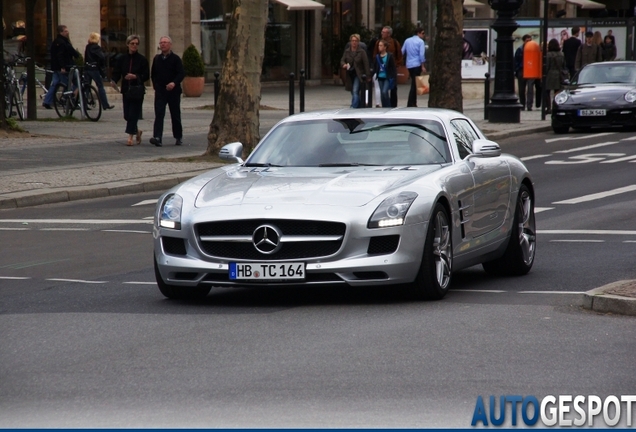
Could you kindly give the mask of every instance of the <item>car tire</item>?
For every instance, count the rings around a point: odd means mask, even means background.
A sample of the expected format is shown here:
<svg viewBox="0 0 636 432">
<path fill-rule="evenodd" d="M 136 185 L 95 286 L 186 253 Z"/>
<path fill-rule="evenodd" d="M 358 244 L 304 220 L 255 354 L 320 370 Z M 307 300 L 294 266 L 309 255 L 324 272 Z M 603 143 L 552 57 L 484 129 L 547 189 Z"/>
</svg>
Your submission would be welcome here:
<svg viewBox="0 0 636 432">
<path fill-rule="evenodd" d="M 569 126 L 554 126 L 552 127 L 555 134 L 565 134 L 569 132 Z"/>
<path fill-rule="evenodd" d="M 428 225 L 422 260 L 417 276 L 411 285 L 412 291 L 418 298 L 429 300 L 440 300 L 446 295 L 449 289 L 452 277 L 452 235 L 450 219 L 446 208 L 438 202 L 435 206 Z"/>
<path fill-rule="evenodd" d="M 161 293 L 166 297 L 170 299 L 188 299 L 192 300 L 197 299 L 201 299 L 205 297 L 209 294 L 211 287 L 199 286 L 201 287 L 186 287 L 170 285 L 164 282 L 158 268 L 156 257 L 154 259 L 154 266 L 156 282 Z"/>
<path fill-rule="evenodd" d="M 521 185 L 517 199 L 514 218 L 510 236 L 506 250 L 503 256 L 495 260 L 483 263 L 482 265 L 485 271 L 492 275 L 519 276 L 527 274 L 533 266 L 536 250 L 536 227 L 534 211 L 534 203 L 528 187 L 525 185 Z"/>
</svg>

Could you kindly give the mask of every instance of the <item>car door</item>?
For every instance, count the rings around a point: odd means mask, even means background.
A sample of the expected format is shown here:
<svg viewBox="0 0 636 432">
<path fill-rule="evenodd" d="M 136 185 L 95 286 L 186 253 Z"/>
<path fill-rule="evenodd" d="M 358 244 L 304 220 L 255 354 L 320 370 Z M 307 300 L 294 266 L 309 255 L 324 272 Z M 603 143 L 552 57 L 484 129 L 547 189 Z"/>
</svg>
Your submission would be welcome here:
<svg viewBox="0 0 636 432">
<path fill-rule="evenodd" d="M 482 157 L 472 156 L 472 142 L 480 137 L 468 120 L 459 118 L 451 121 L 451 127 L 460 157 L 468 170 L 473 175 L 474 187 L 471 192 L 473 209 L 469 213 L 469 219 L 464 225 L 466 239 L 470 240 L 484 235 L 500 227 L 504 221 L 510 198 L 511 179 L 508 165 L 501 157 Z"/>
</svg>

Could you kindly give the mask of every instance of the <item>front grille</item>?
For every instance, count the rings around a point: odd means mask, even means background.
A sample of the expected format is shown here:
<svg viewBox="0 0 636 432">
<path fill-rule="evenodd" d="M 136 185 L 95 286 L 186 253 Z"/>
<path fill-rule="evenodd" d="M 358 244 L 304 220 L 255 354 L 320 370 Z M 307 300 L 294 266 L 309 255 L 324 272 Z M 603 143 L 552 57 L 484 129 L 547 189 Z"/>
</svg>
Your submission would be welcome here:
<svg viewBox="0 0 636 432">
<path fill-rule="evenodd" d="M 258 260 L 262 261 L 279 260 L 304 259 L 328 256 L 335 254 L 341 247 L 346 228 L 345 224 L 337 222 L 257 219 L 258 220 L 248 220 L 213 222 L 200 223 L 195 226 L 195 231 L 202 251 L 208 255 L 225 259 Z M 277 227 L 283 236 L 306 236 L 317 237 L 319 241 L 303 241 L 284 243 L 277 252 L 270 254 L 264 254 L 257 250 L 251 240 L 254 231 L 261 225 L 269 225 Z M 250 237 L 249 241 L 208 240 L 202 241 L 201 236 Z M 340 236 L 339 240 L 320 241 L 319 238 L 325 236 Z"/>
<path fill-rule="evenodd" d="M 165 236 L 161 238 L 164 252 L 170 255 L 185 256 L 186 254 L 185 240 L 180 238 L 166 237 Z"/>
<path fill-rule="evenodd" d="M 370 240 L 368 249 L 367 254 L 372 255 L 389 254 L 395 252 L 398 246 L 400 235 L 388 235 L 386 236 L 382 236 L 372 237 Z"/>
</svg>

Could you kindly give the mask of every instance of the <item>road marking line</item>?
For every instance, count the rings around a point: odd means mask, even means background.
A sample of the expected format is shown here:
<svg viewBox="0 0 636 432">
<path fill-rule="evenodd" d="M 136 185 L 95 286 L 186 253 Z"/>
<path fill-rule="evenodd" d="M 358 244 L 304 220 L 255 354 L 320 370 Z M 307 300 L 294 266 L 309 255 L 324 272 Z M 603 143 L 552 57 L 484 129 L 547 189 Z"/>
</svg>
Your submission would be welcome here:
<svg viewBox="0 0 636 432">
<path fill-rule="evenodd" d="M 574 291 L 570 292 L 554 291 L 521 291 L 517 293 L 520 294 L 569 294 L 583 294 L 586 292 Z"/>
<path fill-rule="evenodd" d="M 539 155 L 536 155 L 524 157 L 520 158 L 520 160 L 525 161 L 542 158 L 549 157 L 553 155 L 551 154 L 543 154 Z"/>
<path fill-rule="evenodd" d="M 540 234 L 565 234 L 588 235 L 636 235 L 636 231 L 631 230 L 538 230 L 537 233 Z"/>
<path fill-rule="evenodd" d="M 125 233 L 135 233 L 146 234 L 150 234 L 152 233 L 147 231 L 131 230 L 100 230 L 103 232 Z"/>
<path fill-rule="evenodd" d="M 636 191 L 636 185 L 631 185 L 620 188 L 598 193 L 586 195 L 580 197 L 567 200 L 559 201 L 551 203 L 553 204 L 576 204 L 591 201 L 616 195 L 629 192 Z"/>
<path fill-rule="evenodd" d="M 622 242 L 624 243 L 636 243 L 636 240 L 626 240 L 624 241 Z"/>
<path fill-rule="evenodd" d="M 596 148 L 603 147 L 616 144 L 620 142 L 618 141 L 609 141 L 611 142 L 600 143 L 592 145 L 585 146 L 566 150 L 555 151 L 554 153 L 558 154 L 562 154 L 575 152 Z"/>
<path fill-rule="evenodd" d="M 631 141 L 636 140 L 636 135 L 631 137 L 626 138 L 622 138 L 621 141 Z"/>
<path fill-rule="evenodd" d="M 602 136 L 615 134 L 615 132 L 607 132 L 605 133 L 601 133 L 589 135 L 579 136 L 571 136 L 555 138 L 547 139 L 546 138 L 545 142 L 548 143 L 565 140 L 568 140 L 583 139 L 600 137 Z"/>
<path fill-rule="evenodd" d="M 14 277 L 4 276 L 0 276 L 0 279 L 9 280 L 21 280 L 32 279 L 29 277 Z"/>
<path fill-rule="evenodd" d="M 6 228 L 0 227 L 0 230 L 5 231 L 21 231 L 30 230 L 30 228 Z"/>
<path fill-rule="evenodd" d="M 140 224 L 152 224 L 152 221 L 148 221 L 136 219 L 129 220 L 121 219 L 104 220 L 102 219 L 86 219 L 82 220 L 64 219 L 0 219 L 0 223 L 32 223 L 55 224 Z"/>
<path fill-rule="evenodd" d="M 56 259 L 58 260 L 35 261 L 21 263 L 7 264 L 9 265 L 0 266 L 0 268 L 4 268 L 21 269 L 32 267 L 34 266 L 50 264 L 59 262 L 70 261 L 70 259 Z"/>
<path fill-rule="evenodd" d="M 451 289 L 452 291 L 457 292 L 471 292 L 490 293 L 504 293 L 508 291 L 502 290 L 481 290 L 477 289 L 473 290 L 469 289 Z"/>
<path fill-rule="evenodd" d="M 144 200 L 135 204 L 131 205 L 134 206 L 139 206 L 152 204 L 156 204 L 158 200 L 159 199 L 151 199 L 147 200 Z"/>
<path fill-rule="evenodd" d="M 52 278 L 47 278 L 49 279 L 44 279 L 50 281 L 71 282 L 81 283 L 92 284 L 101 284 L 108 283 L 108 281 L 96 281 L 78 280 L 72 279 Z"/>
<path fill-rule="evenodd" d="M 545 211 L 551 210 L 555 208 L 553 207 L 535 207 L 535 214 L 538 213 Z"/>
<path fill-rule="evenodd" d="M 131 281 L 127 282 L 122 282 L 122 284 L 127 284 L 144 285 L 156 285 L 156 282 L 140 282 Z"/>
<path fill-rule="evenodd" d="M 583 243 L 601 243 L 605 242 L 604 240 L 600 240 L 582 239 L 558 239 L 554 240 L 550 240 L 550 242 L 564 242 Z"/>
<path fill-rule="evenodd" d="M 41 228 L 40 231 L 89 231 L 89 229 L 87 228 Z"/>
<path fill-rule="evenodd" d="M 630 161 L 634 162 L 633 158 L 634 159 L 636 159 L 636 155 L 630 155 L 632 156 L 627 156 L 620 158 L 602 161 L 598 163 L 605 164 L 616 163 L 620 162 L 632 160 Z"/>
</svg>

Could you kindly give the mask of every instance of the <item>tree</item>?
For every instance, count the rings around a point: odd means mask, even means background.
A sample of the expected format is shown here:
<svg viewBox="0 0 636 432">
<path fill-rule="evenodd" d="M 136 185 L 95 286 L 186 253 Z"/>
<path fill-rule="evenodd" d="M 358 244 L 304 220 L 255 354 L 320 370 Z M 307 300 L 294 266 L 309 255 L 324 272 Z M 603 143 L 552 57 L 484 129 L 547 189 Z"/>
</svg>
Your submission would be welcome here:
<svg viewBox="0 0 636 432">
<path fill-rule="evenodd" d="M 268 0 L 232 0 L 232 14 L 230 19 L 225 58 L 220 77 L 220 88 L 217 102 L 208 135 L 207 154 L 216 154 L 223 145 L 232 142 L 239 141 L 243 143 L 245 152 L 249 153 L 260 139 L 259 128 L 259 110 L 261 95 L 261 77 L 268 10 Z"/>
<path fill-rule="evenodd" d="M 436 36 L 432 61 L 433 65 L 430 77 L 429 107 L 447 108 L 462 112 L 463 108 L 461 73 L 461 66 L 463 42 L 463 0 L 437 0 Z"/>
</svg>

